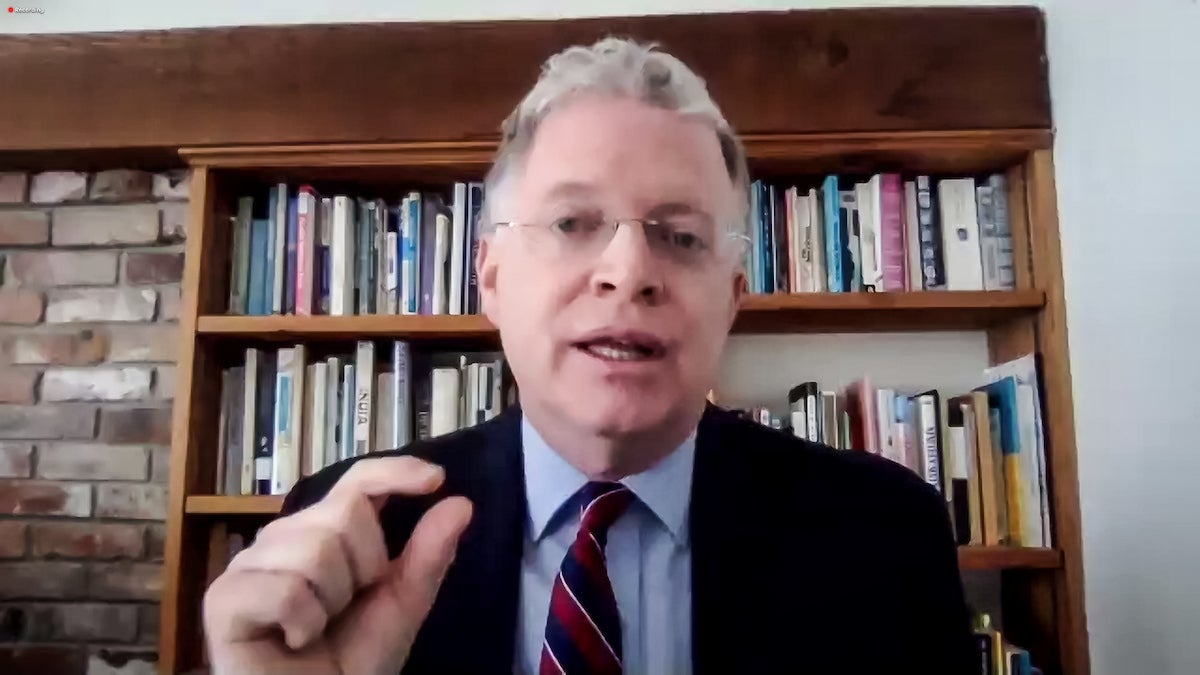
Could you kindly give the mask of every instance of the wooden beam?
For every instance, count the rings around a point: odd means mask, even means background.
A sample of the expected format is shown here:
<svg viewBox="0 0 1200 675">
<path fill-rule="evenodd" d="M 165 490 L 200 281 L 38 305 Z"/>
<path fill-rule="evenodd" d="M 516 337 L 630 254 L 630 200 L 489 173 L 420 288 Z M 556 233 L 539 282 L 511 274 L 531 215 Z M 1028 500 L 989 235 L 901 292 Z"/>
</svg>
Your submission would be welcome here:
<svg viewBox="0 0 1200 675">
<path fill-rule="evenodd" d="M 132 149 L 153 153 L 185 146 L 215 145 L 495 140 L 499 123 L 533 82 L 545 57 L 565 47 L 614 34 L 656 41 L 699 71 L 736 129 L 743 134 L 972 129 L 1049 129 L 1051 125 L 1042 12 L 1035 8 L 895 8 L 525 21 L 269 26 L 90 34 L 2 36 L 0 45 L 0 164 L 37 163 L 40 153 Z"/>
</svg>

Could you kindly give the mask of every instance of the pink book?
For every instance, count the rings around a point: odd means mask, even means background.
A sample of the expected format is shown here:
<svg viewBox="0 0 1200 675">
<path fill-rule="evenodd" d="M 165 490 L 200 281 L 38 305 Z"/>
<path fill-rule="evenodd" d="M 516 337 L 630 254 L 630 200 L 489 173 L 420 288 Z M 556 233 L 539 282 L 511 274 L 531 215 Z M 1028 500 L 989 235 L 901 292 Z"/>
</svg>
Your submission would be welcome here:
<svg viewBox="0 0 1200 675">
<path fill-rule="evenodd" d="M 312 315 L 313 297 L 315 244 L 316 196 L 312 186 L 304 185 L 299 188 L 297 202 L 297 224 L 296 295 L 295 314 L 300 315 Z"/>
<path fill-rule="evenodd" d="M 843 393 L 846 401 L 846 411 L 850 418 L 851 426 L 851 448 L 876 454 L 880 454 L 875 390 L 867 377 L 848 384 Z"/>
<path fill-rule="evenodd" d="M 881 259 L 883 291 L 905 291 L 906 268 L 904 238 L 904 229 L 902 225 L 902 211 L 904 207 L 903 188 L 899 174 L 887 173 L 881 175 L 880 198 L 880 234 L 882 254 Z"/>
</svg>

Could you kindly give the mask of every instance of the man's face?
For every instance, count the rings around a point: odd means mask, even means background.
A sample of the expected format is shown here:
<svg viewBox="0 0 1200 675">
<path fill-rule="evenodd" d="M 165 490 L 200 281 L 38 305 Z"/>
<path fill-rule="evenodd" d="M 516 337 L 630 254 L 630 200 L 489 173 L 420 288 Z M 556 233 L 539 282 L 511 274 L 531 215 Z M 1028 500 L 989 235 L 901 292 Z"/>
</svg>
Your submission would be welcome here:
<svg viewBox="0 0 1200 675">
<path fill-rule="evenodd" d="M 580 429 L 610 438 L 646 432 L 695 414 L 716 377 L 720 356 L 741 295 L 740 248 L 725 234 L 738 213 L 738 195 L 726 171 L 716 134 L 709 125 L 629 99 L 586 95 L 565 104 L 545 117 L 520 168 L 516 168 L 493 215 L 520 225 L 501 228 L 481 246 L 479 278 L 486 314 L 498 328 L 525 407 L 535 406 Z M 674 237 L 630 219 L 643 219 L 679 226 Z M 616 231 L 594 225 L 622 219 Z"/>
</svg>

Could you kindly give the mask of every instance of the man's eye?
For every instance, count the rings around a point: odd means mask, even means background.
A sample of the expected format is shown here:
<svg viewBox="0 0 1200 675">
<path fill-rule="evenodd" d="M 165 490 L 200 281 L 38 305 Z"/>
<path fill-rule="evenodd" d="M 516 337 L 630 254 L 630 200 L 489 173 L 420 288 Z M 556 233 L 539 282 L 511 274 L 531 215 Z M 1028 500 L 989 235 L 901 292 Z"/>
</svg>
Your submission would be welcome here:
<svg viewBox="0 0 1200 675">
<path fill-rule="evenodd" d="M 673 239 L 673 245 L 683 250 L 692 251 L 696 251 L 703 250 L 706 246 L 702 238 L 693 233 L 684 231 L 675 231 Z"/>
<path fill-rule="evenodd" d="M 595 231 L 599 226 L 596 219 L 576 216 L 569 216 L 556 219 L 552 224 L 552 228 L 558 232 L 565 235 L 578 235 L 589 234 Z"/>
</svg>

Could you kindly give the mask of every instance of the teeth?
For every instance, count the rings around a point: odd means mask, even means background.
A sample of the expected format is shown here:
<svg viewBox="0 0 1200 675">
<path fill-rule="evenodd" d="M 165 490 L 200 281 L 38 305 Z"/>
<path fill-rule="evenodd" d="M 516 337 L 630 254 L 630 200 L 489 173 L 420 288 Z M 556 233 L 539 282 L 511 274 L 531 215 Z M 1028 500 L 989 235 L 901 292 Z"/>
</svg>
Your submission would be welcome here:
<svg viewBox="0 0 1200 675">
<path fill-rule="evenodd" d="M 636 360 L 644 358 L 642 354 L 636 350 L 632 349 L 625 349 L 602 345 L 592 345 L 588 347 L 588 351 L 595 355 L 608 359 L 626 361 Z"/>
</svg>

